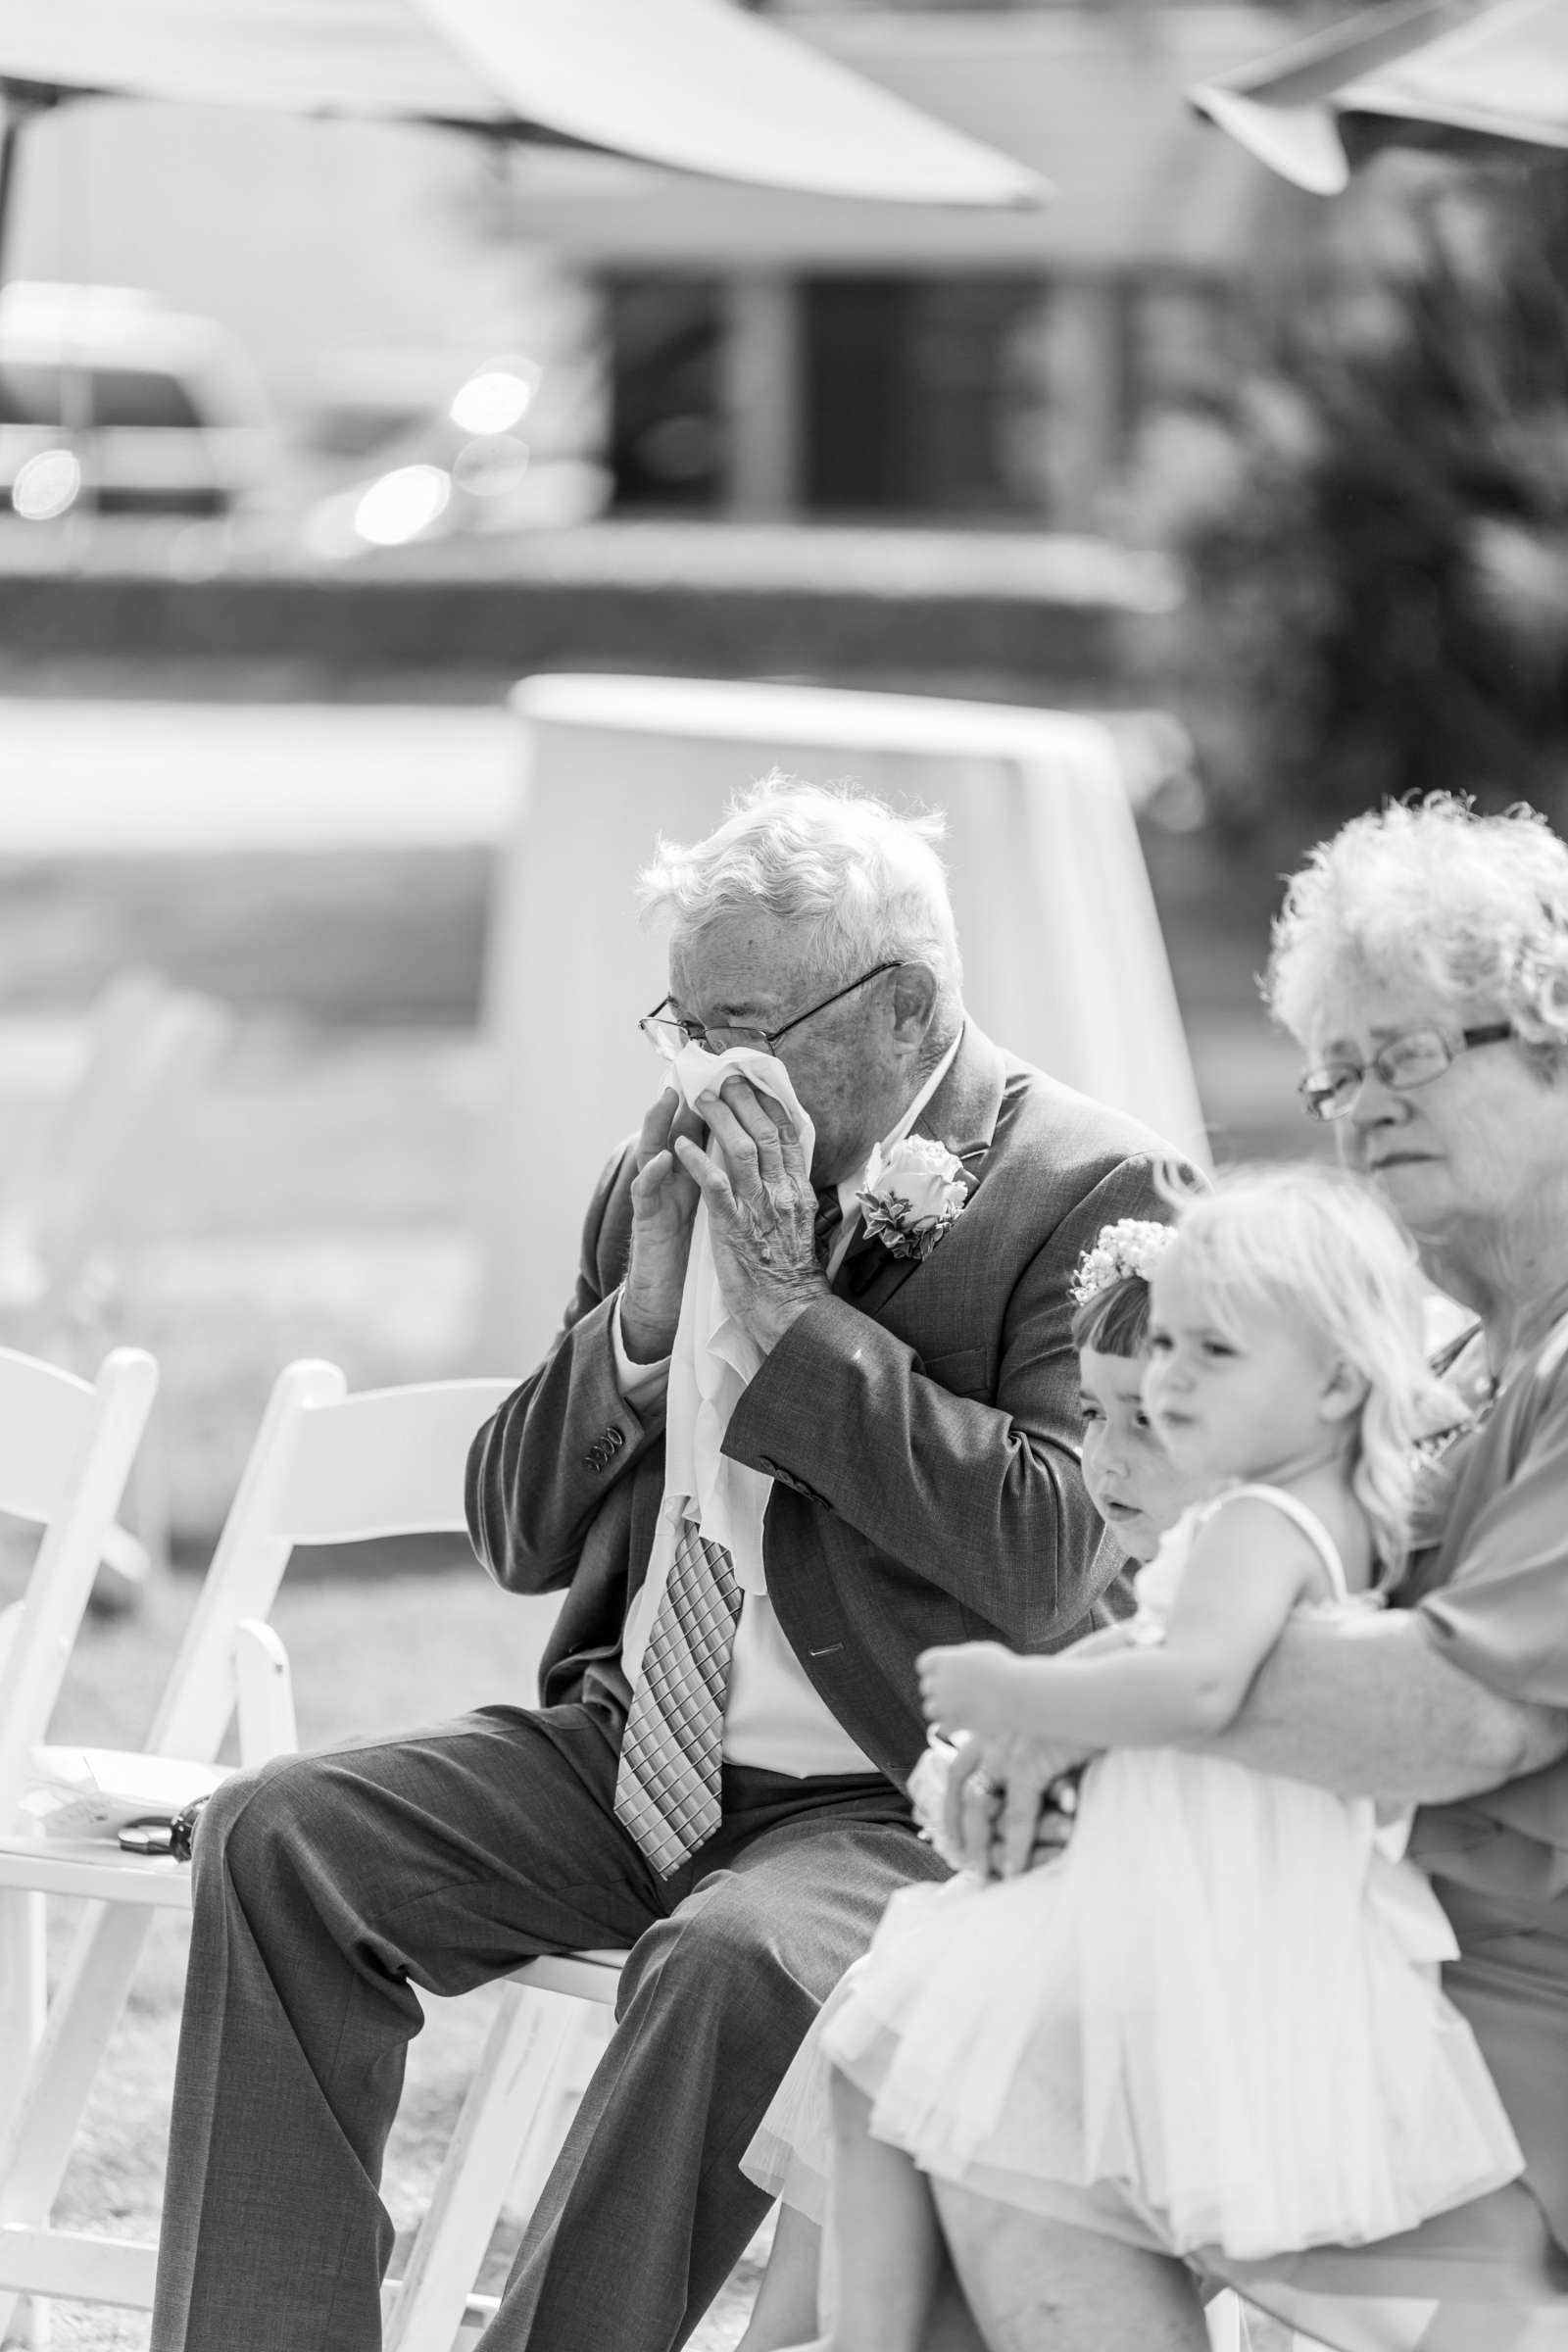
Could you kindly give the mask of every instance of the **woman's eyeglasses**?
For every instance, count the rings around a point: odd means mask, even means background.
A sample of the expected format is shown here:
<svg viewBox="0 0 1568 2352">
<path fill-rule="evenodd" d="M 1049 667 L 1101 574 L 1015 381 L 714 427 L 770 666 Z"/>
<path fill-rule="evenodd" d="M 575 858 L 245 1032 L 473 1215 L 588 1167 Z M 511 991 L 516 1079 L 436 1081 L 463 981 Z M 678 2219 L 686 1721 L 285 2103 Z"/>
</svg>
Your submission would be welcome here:
<svg viewBox="0 0 1568 2352">
<path fill-rule="evenodd" d="M 1434 1027 L 1414 1030 L 1395 1039 L 1362 1063 L 1343 1058 L 1308 1071 L 1298 1084 L 1308 1115 L 1319 1121 L 1334 1121 L 1347 1115 L 1354 1105 L 1369 1071 L 1397 1093 L 1414 1089 L 1437 1079 L 1462 1051 L 1506 1040 L 1512 1035 L 1511 1023 L 1499 1022 L 1464 1029 L 1455 1037 Z"/>
</svg>

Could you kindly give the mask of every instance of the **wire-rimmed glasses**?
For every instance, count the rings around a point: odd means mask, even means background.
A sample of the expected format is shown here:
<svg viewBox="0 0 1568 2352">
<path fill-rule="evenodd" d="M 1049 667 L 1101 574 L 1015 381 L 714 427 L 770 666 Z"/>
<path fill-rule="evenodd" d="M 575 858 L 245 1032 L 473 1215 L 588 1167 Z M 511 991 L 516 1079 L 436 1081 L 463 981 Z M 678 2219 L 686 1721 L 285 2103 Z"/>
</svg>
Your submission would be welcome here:
<svg viewBox="0 0 1568 2352">
<path fill-rule="evenodd" d="M 724 1024 L 705 1025 L 665 1011 L 670 1002 L 668 995 L 638 1022 L 642 1033 L 664 1058 L 672 1060 L 690 1043 L 714 1055 L 736 1049 L 752 1049 L 772 1054 L 785 1036 L 810 1018 L 883 973 L 899 968 L 903 959 L 892 959 L 878 964 L 770 1033 L 746 1025 Z"/>
<path fill-rule="evenodd" d="M 1363 1063 L 1340 1058 L 1306 1072 L 1298 1085 L 1308 1116 L 1320 1121 L 1333 1121 L 1349 1114 L 1369 1071 L 1396 1093 L 1412 1090 L 1439 1078 L 1460 1052 L 1505 1040 L 1513 1034 L 1511 1024 L 1503 1021 L 1463 1029 L 1455 1036 L 1435 1027 L 1417 1028 L 1392 1040 Z"/>
</svg>

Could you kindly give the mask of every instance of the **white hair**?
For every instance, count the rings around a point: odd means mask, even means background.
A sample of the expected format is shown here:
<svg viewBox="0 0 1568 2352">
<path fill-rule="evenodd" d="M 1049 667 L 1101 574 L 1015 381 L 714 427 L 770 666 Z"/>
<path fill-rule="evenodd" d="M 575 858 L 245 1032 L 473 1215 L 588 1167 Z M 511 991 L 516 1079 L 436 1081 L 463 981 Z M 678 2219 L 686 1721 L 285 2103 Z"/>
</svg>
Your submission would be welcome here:
<svg viewBox="0 0 1568 2352">
<path fill-rule="evenodd" d="M 1510 1021 L 1522 1042 L 1541 1049 L 1542 1065 L 1555 1065 L 1568 1044 L 1568 848 L 1537 811 L 1521 805 L 1498 816 L 1480 816 L 1462 797 L 1446 794 L 1357 816 L 1316 849 L 1288 885 L 1262 988 L 1271 1013 L 1304 1047 L 1309 1047 L 1333 990 L 1361 979 L 1410 980 L 1431 991 L 1435 1012 L 1456 1018 L 1484 1004 Z"/>
<path fill-rule="evenodd" d="M 1446 1395 L 1430 1370 L 1424 1352 L 1424 1289 L 1412 1244 L 1370 1186 L 1350 1173 L 1316 1163 L 1232 1171 L 1219 1179 L 1213 1192 L 1176 1200 L 1177 1250 L 1222 1329 L 1235 1310 L 1250 1305 L 1317 1334 L 1332 1356 L 1366 1382 L 1365 1397 L 1350 1423 L 1352 1491 L 1370 1523 L 1386 1588 L 1403 1571 L 1415 1486 L 1418 1439 L 1442 1419 Z"/>
<path fill-rule="evenodd" d="M 900 815 L 875 797 L 799 782 L 776 769 L 734 800 L 723 823 L 708 838 L 688 848 L 660 838 L 655 858 L 639 879 L 639 898 L 645 913 L 668 913 L 677 939 L 692 939 L 727 910 L 756 907 L 807 934 L 808 963 L 823 986 L 845 985 L 878 962 L 922 963 L 933 972 L 944 1011 L 956 1012 L 961 982 L 961 963 L 944 867 L 934 846 L 947 832 L 942 814 Z"/>
</svg>

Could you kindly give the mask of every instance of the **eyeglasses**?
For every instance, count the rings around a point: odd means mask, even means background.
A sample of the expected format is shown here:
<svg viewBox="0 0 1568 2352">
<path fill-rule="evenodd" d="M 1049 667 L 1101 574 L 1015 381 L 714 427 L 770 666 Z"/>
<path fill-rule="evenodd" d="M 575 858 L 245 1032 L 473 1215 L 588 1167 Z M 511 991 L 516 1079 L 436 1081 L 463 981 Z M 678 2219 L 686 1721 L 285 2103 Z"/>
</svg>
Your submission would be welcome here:
<svg viewBox="0 0 1568 2352">
<path fill-rule="evenodd" d="M 772 1053 L 785 1036 L 810 1018 L 885 972 L 901 968 L 902 958 L 880 963 L 827 998 L 814 1004 L 772 1033 L 746 1026 L 726 1025 L 707 1026 L 664 1012 L 670 1001 L 667 996 L 638 1023 L 643 1034 L 663 1057 L 671 1060 L 690 1043 L 715 1055 L 733 1049 L 745 1048 Z"/>
<path fill-rule="evenodd" d="M 1510 1022 L 1498 1022 L 1462 1030 L 1456 1039 L 1436 1028 L 1416 1029 L 1391 1041 L 1364 1063 L 1339 1059 L 1307 1072 L 1298 1084 L 1307 1114 L 1320 1122 L 1341 1119 L 1352 1109 L 1370 1070 L 1389 1088 L 1400 1092 L 1412 1090 L 1439 1078 L 1460 1052 L 1506 1040 L 1513 1034 Z"/>
</svg>

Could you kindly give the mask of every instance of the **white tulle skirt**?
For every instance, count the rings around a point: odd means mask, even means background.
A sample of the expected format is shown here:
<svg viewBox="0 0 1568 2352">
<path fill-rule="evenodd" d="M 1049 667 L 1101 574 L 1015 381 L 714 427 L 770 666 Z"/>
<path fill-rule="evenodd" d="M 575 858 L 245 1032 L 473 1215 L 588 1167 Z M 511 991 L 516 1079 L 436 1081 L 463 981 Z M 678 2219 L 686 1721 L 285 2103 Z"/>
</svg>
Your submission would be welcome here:
<svg viewBox="0 0 1568 2352">
<path fill-rule="evenodd" d="M 906 2149 L 924 2170 L 1006 2202 L 1058 2215 L 1095 2183 L 1110 2183 L 1173 2252 L 1217 2248 L 1239 2258 L 1386 2237 L 1517 2177 L 1523 2157 L 1468 2027 L 1440 1990 L 1438 1965 L 1456 1951 L 1448 1924 L 1421 1874 L 1377 1849 L 1371 1806 L 1204 1757 L 1157 1748 L 1111 1752 L 1086 1776 L 1076 1831 L 1066 1855 L 1012 1882 L 911 1886 L 893 1897 L 868 1954 L 850 1971 L 797 2055 L 743 2163 L 752 2179 L 820 2219 L 832 2158 L 827 2070 L 839 2068 L 871 2099 L 873 2133 Z"/>
</svg>

